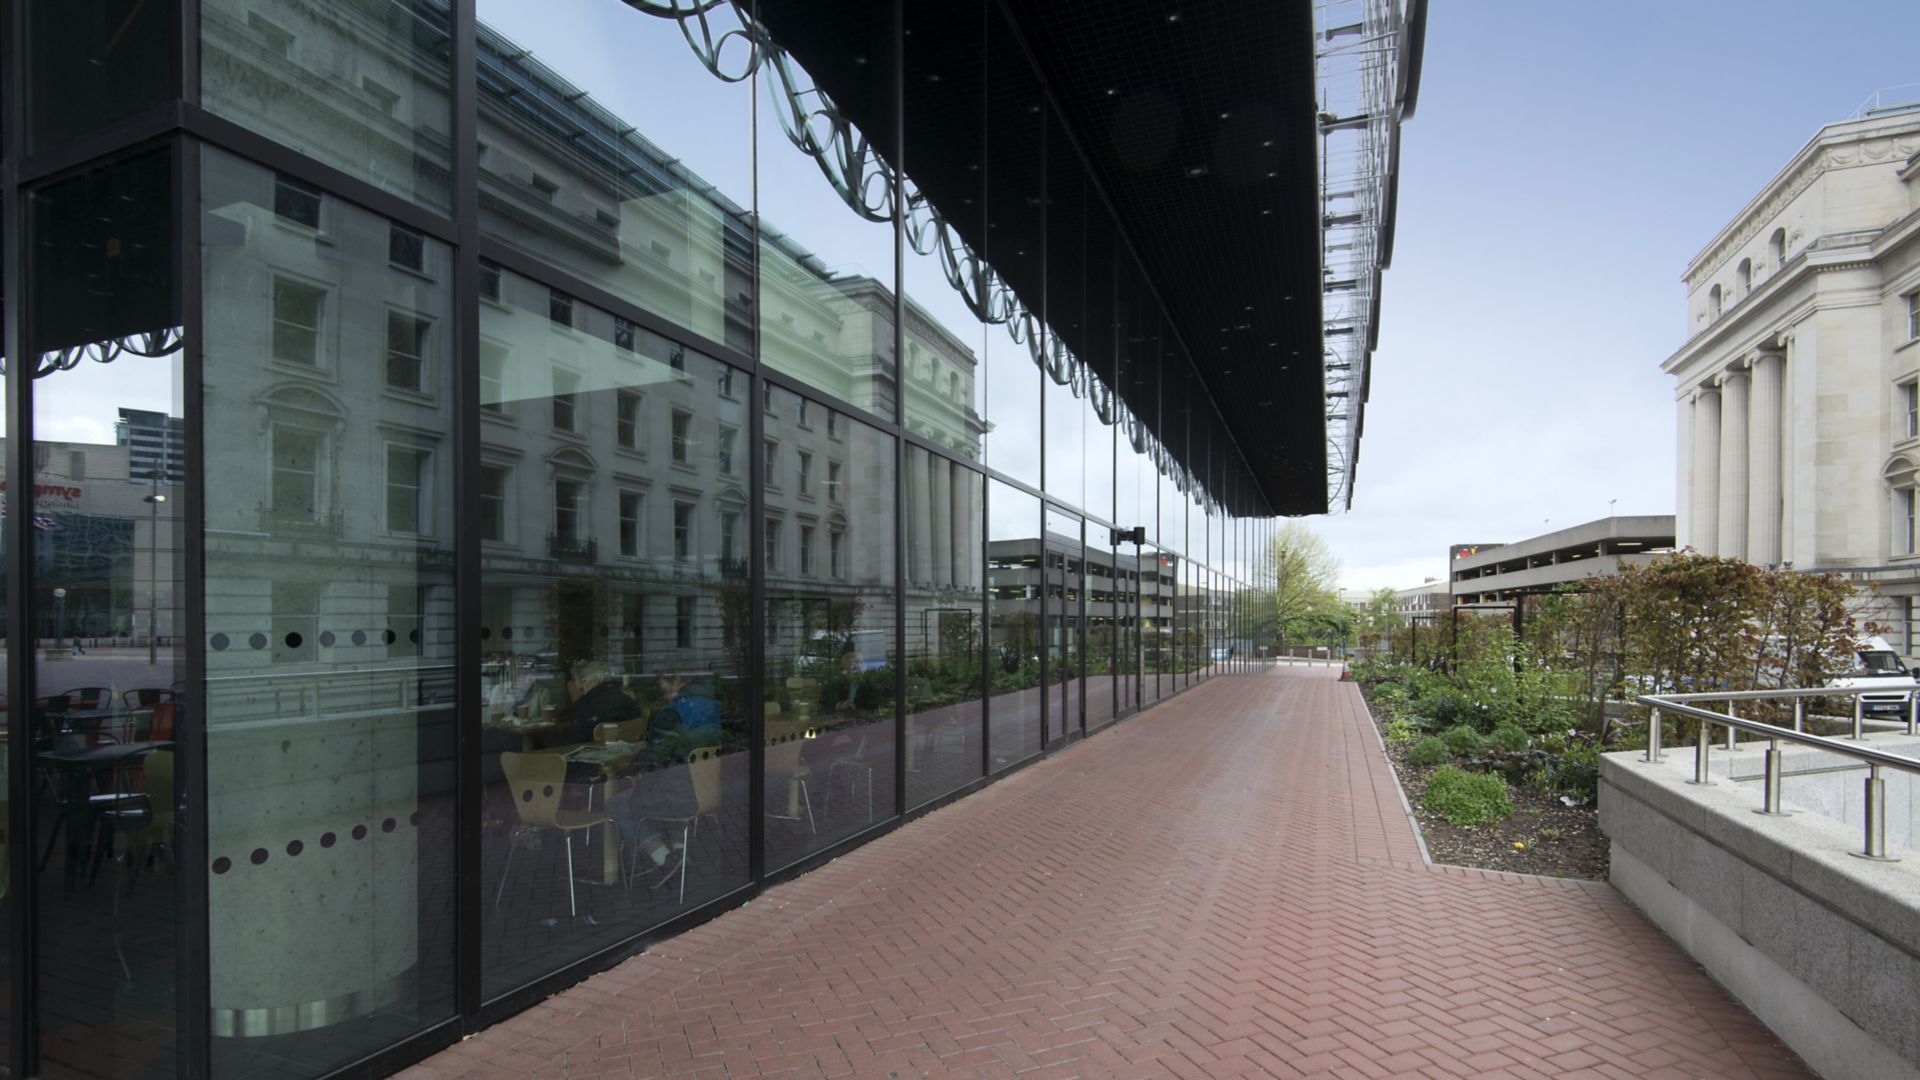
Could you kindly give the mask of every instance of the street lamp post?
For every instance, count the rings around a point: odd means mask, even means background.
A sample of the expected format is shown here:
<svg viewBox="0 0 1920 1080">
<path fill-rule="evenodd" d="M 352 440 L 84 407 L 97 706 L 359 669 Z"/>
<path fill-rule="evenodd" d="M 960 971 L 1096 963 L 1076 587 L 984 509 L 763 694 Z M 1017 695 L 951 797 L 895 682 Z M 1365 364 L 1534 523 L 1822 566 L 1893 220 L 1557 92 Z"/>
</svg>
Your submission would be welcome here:
<svg viewBox="0 0 1920 1080">
<path fill-rule="evenodd" d="M 67 591 L 62 587 L 57 587 L 52 591 L 55 601 L 56 643 L 55 648 L 64 648 L 64 599 Z"/>
<path fill-rule="evenodd" d="M 167 496 L 156 491 L 143 499 L 151 506 L 150 524 L 149 638 L 149 667 L 157 665 L 157 602 L 158 584 L 157 567 L 158 545 L 158 514 L 160 505 L 167 501 Z M 158 479 L 156 474 L 155 484 L 157 488 Z"/>
</svg>

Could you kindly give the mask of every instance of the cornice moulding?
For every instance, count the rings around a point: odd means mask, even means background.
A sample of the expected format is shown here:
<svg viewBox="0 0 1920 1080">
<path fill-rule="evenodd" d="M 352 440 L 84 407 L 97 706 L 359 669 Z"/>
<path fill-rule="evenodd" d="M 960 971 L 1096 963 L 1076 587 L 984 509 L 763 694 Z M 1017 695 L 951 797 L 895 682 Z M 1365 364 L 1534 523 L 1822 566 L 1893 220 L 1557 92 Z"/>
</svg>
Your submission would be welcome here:
<svg viewBox="0 0 1920 1080">
<path fill-rule="evenodd" d="M 1682 276 L 1683 282 L 1719 272 L 1737 249 L 1743 246 L 1827 171 L 1904 161 L 1920 152 L 1920 121 L 1906 115 L 1904 123 L 1858 132 L 1835 132 L 1841 124 L 1827 125 L 1689 262 Z"/>
</svg>

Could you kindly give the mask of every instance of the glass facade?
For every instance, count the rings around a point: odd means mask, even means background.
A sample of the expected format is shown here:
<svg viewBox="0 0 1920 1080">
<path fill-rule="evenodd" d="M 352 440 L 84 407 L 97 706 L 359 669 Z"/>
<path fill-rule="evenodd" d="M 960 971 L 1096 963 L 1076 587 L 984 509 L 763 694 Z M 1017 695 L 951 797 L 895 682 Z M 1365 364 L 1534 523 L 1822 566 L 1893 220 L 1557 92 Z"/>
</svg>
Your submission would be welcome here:
<svg viewBox="0 0 1920 1080">
<path fill-rule="evenodd" d="M 32 477 L 5 492 L 6 838 L 0 874 L 5 1066 L 15 1075 L 261 1077 L 390 1070 L 889 828 L 1219 672 L 1247 667 L 1261 640 L 1266 522 L 1229 519 L 1227 494 L 1248 481 L 1215 424 L 1161 415 L 1161 400 L 1201 401 L 1191 363 L 996 0 L 895 7 L 893 19 L 845 18 L 799 0 L 717 5 L 417 0 L 179 0 L 138 6 L 25 4 L 24 103 L 3 140 L 17 186 L 3 225 L 7 357 L 4 475 Z M 73 69 L 106 63 L 119 78 L 74 80 Z M 122 58 L 129 33 L 168 45 Z M 941 66 L 960 41 L 977 67 Z"/>
</svg>

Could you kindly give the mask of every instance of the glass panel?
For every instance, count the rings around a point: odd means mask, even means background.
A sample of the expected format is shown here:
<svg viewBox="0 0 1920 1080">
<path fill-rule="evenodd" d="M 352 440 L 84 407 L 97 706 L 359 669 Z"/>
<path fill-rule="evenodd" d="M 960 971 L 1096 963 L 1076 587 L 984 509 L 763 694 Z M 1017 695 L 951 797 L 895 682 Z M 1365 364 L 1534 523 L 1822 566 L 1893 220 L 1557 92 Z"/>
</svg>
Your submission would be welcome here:
<svg viewBox="0 0 1920 1080">
<path fill-rule="evenodd" d="M 32 697 L 26 704 L 33 758 L 33 798 L 37 964 L 31 992 L 43 1073 L 126 1078 L 175 1072 L 178 1026 L 176 1007 L 177 864 L 171 840 L 179 792 L 172 740 L 185 673 L 181 642 L 180 487 L 188 467 L 182 406 L 171 153 L 162 149 L 109 164 L 31 193 L 27 351 L 34 358 L 31 557 Z"/>
<path fill-rule="evenodd" d="M 501 274 L 501 304 L 482 304 L 481 341 L 500 356 L 498 396 L 481 401 L 482 462 L 497 472 L 505 532 L 483 555 L 481 576 L 483 837 L 483 991 L 494 995 L 744 885 L 748 876 L 748 742 L 744 677 L 748 647 L 748 584 L 738 525 L 749 504 L 743 479 L 723 470 L 717 435 L 747 423 L 732 368 L 581 302 L 571 306 L 571 326 L 552 321 L 548 289 L 512 273 Z M 569 424 L 555 425 L 556 371 L 564 372 Z"/>
<path fill-rule="evenodd" d="M 990 467 L 1036 488 L 1041 483 L 1041 374 L 1035 361 L 1041 346 L 1042 297 L 1044 92 L 1026 60 L 1020 42 L 995 5 L 990 5 L 984 67 L 993 75 L 986 80 L 985 144 L 991 151 L 985 164 L 985 238 L 978 252 L 993 269 L 1006 292 L 995 299 L 995 309 L 1006 322 L 988 333 L 984 355 L 987 459 Z"/>
<path fill-rule="evenodd" d="M 907 305 L 905 332 L 908 353 L 904 381 L 905 421 L 909 430 L 968 460 L 979 461 L 984 454 L 985 372 L 981 366 L 987 337 L 997 333 L 1004 342 L 1005 329 L 981 318 L 992 278 L 977 258 L 985 244 L 983 204 L 987 170 L 992 164 L 984 140 L 984 71 L 979 65 L 947 65 L 938 58 L 957 41 L 982 42 L 985 0 L 963 0 L 955 3 L 909 6 L 905 54 L 906 70 L 923 75 L 937 73 L 940 79 L 910 78 L 905 83 L 906 170 L 909 195 L 904 268 Z M 916 173 L 939 187 L 924 191 L 914 183 Z"/>
<path fill-rule="evenodd" d="M 530 4 L 515 0 L 480 0 L 477 47 L 482 233 L 600 287 L 700 337 L 745 352 L 752 351 L 752 114 L 751 81 L 725 82 L 705 66 L 677 23 L 600 0 Z M 735 77 L 749 68 L 746 38 L 736 34 L 712 60 L 719 70 Z M 709 5 L 697 17 L 718 39 L 739 27 L 731 5 Z"/>
<path fill-rule="evenodd" d="M 159 106 L 174 97 L 172 30 L 173 4 L 110 2 L 103 0 L 30 0 L 25 4 L 26 42 L 21 54 L 26 64 L 27 135 L 32 149 L 39 150 Z"/>
<path fill-rule="evenodd" d="M 1112 720 L 1119 706 L 1115 688 L 1122 655 L 1122 642 L 1117 623 L 1124 613 L 1118 594 L 1114 551 L 1107 543 L 1109 532 L 1106 526 L 1091 522 L 1088 526 L 1086 598 L 1086 664 L 1088 692 L 1087 725 L 1090 730 Z"/>
<path fill-rule="evenodd" d="M 907 805 L 912 808 L 982 776 L 980 695 L 984 668 L 982 545 L 984 534 L 981 475 L 959 464 L 909 444 L 906 459 L 908 569 L 905 649 L 907 660 L 906 708 Z"/>
<path fill-rule="evenodd" d="M 1173 558 L 1165 550 L 1146 547 L 1141 552 L 1141 577 L 1139 593 L 1139 625 L 1141 676 L 1141 701 L 1143 705 L 1153 703 L 1170 691 L 1165 678 L 1170 668 L 1170 647 L 1172 587 L 1168 577 Z"/>
<path fill-rule="evenodd" d="M 208 110 L 397 195 L 443 212 L 450 206 L 450 44 L 447 4 L 433 0 L 345 0 L 321 7 L 301 0 L 204 0 L 201 9 L 201 100 Z M 322 213 L 317 221 L 292 213 L 278 218 L 282 224 L 326 236 L 336 227 Z"/>
<path fill-rule="evenodd" d="M 757 77 L 761 98 L 757 130 L 760 228 L 760 346 L 762 363 L 845 401 L 890 419 L 895 412 L 895 234 L 893 228 L 892 167 L 869 136 L 891 137 L 894 117 L 892 22 L 860 10 L 824 6 L 804 0 L 760 0 L 757 16 L 777 41 L 801 36 L 832 38 L 841 68 L 830 73 L 838 98 L 817 90 L 813 76 L 790 58 L 763 68 Z M 932 384 L 965 367 L 963 348 L 937 339 L 913 355 L 916 367 L 904 377 Z"/>
<path fill-rule="evenodd" d="M 1045 520 L 1045 576 L 1047 604 L 1044 610 L 1047 646 L 1047 740 L 1050 744 L 1082 733 L 1084 724 L 1084 577 L 1085 573 L 1081 518 L 1048 507 Z"/>
<path fill-rule="evenodd" d="M 224 463 L 207 490 L 205 557 L 210 948 L 214 1071 L 218 1075 L 302 1075 L 343 1065 L 453 1013 L 454 676 L 453 377 L 451 250 L 419 237 L 416 267 L 393 263 L 390 222 L 327 194 L 319 198 L 329 240 L 281 227 L 273 172 L 211 148 L 204 153 L 202 204 L 206 409 L 208 458 Z"/>
<path fill-rule="evenodd" d="M 767 484 L 763 556 L 766 579 L 766 867 L 777 869 L 893 815 L 896 698 L 895 485 L 894 447 L 890 436 L 814 402 L 808 411 L 833 421 L 792 431 L 781 485 Z M 801 452 L 841 466 L 842 481 L 829 493 L 824 486 L 804 495 L 795 481 Z M 808 535 L 817 546 L 824 535 L 828 553 L 805 559 Z"/>
<path fill-rule="evenodd" d="M 1041 501 L 1031 495 L 996 481 L 988 494 L 989 521 L 988 558 L 990 697 L 988 703 L 991 764 L 995 772 L 1041 752 L 1040 596 L 1043 585 L 1040 535 Z"/>
<path fill-rule="evenodd" d="M 1116 548 L 1113 555 L 1115 563 L 1115 625 L 1113 654 L 1111 668 L 1114 673 L 1115 713 L 1127 714 L 1140 706 L 1139 675 L 1139 629 L 1141 570 L 1140 547 L 1127 541 Z"/>
</svg>

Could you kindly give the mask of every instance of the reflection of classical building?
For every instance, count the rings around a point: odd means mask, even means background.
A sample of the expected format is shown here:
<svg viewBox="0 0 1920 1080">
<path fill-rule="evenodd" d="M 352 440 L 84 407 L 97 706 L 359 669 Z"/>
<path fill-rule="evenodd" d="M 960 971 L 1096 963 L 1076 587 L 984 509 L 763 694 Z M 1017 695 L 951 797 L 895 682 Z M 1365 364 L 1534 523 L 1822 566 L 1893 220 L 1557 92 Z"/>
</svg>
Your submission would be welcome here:
<svg viewBox="0 0 1920 1080">
<path fill-rule="evenodd" d="M 16 875 L 7 906 L 12 1075 L 299 1075 L 392 1067 L 694 921 L 1229 666 L 1214 660 L 1258 607 L 1266 514 L 1326 505 L 1322 372 L 1273 367 L 1267 348 L 1322 353 L 1320 315 L 1254 313 L 1253 302 L 1322 286 L 1311 244 L 1273 243 L 1318 227 L 1311 40 L 1274 22 L 1254 49 L 1230 19 L 1182 27 L 1167 100 L 1208 124 L 1217 90 L 1284 84 L 1297 108 L 1235 123 L 1256 144 L 1189 148 L 1221 166 L 1197 175 L 1119 166 L 1074 131 L 1101 120 L 1040 73 L 1149 71 L 1164 46 L 1081 49 L 998 0 L 907 6 L 916 32 L 855 2 L 578 4 L 552 14 L 603 28 L 618 92 L 637 89 L 631 124 L 447 0 L 155 0 L 107 18 L 83 4 L 0 42 L 19 94 L 6 135 L 7 326 L 9 589 L 17 632 L 6 642 Z M 136 647 L 35 651 L 21 624 L 131 638 Z M 21 439 L 90 430 L 118 411 L 116 445 Z M 1254 331 L 1196 356 L 1197 326 Z M 481 0 L 477 14 L 524 20 L 533 6 Z M 1256 195 L 1229 174 L 1247 164 L 1274 170 Z M 107 800 L 70 813 L 97 768 Z"/>
<path fill-rule="evenodd" d="M 1674 378 L 1678 411 L 1677 541 L 1700 552 L 1811 571 L 1837 570 L 1880 586 L 1879 609 L 1862 614 L 1902 629 L 1910 653 L 1914 597 L 1920 596 L 1920 499 L 1920 287 L 1920 104 L 1884 108 L 1823 127 L 1687 266 L 1687 340 L 1662 366 Z"/>
</svg>

